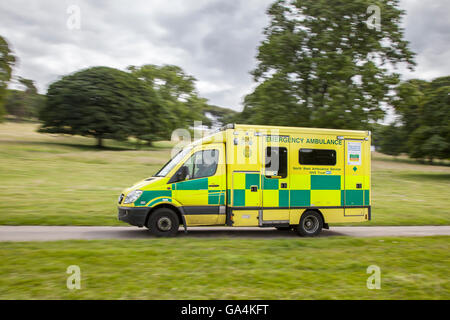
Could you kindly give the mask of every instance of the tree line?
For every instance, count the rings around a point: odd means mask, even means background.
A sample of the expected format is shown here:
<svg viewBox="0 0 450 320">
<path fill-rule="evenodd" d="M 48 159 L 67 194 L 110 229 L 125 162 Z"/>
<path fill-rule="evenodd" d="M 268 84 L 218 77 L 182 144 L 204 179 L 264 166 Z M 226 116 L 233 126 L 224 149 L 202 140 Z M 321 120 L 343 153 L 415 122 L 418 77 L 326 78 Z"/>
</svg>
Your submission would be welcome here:
<svg viewBox="0 0 450 320">
<path fill-rule="evenodd" d="M 233 110 L 212 105 L 206 99 L 201 97 L 196 88 L 196 79 L 183 71 L 180 67 L 172 65 L 159 66 L 150 64 L 142 66 L 131 66 L 124 70 L 101 66 L 88 68 L 62 77 L 50 85 L 45 96 L 38 93 L 33 81 L 19 77 L 18 82 L 24 86 L 24 90 L 7 89 L 7 84 L 11 79 L 12 68 L 16 60 L 5 39 L 1 38 L 5 45 L 2 49 L 2 62 L 7 59 L 8 75 L 2 83 L 0 101 L 0 109 L 20 119 L 37 118 L 42 122 L 39 132 L 90 136 L 96 138 L 98 147 L 103 146 L 104 139 L 124 140 L 131 137 L 149 144 L 158 139 L 169 139 L 173 130 L 180 128 L 189 128 L 196 121 L 201 121 L 204 125 L 211 126 L 213 122 L 226 123 L 237 113 Z"/>
<path fill-rule="evenodd" d="M 395 70 L 399 65 L 405 65 L 412 70 L 415 66 L 414 55 L 404 37 L 400 22 L 405 13 L 398 7 L 399 0 L 381 0 L 377 2 L 383 18 L 380 29 L 369 26 L 367 8 L 373 4 L 371 0 L 346 1 L 334 0 L 277 0 L 268 8 L 269 24 L 264 30 L 264 38 L 258 48 L 256 68 L 251 72 L 256 84 L 255 89 L 243 99 L 243 112 L 234 112 L 228 109 L 210 105 L 206 99 L 200 97 L 195 85 L 196 79 L 183 71 L 180 67 L 168 65 L 162 66 L 153 65 L 133 66 L 120 70 L 107 67 L 96 67 L 79 71 L 63 77 L 50 85 L 45 98 L 38 95 L 32 83 L 23 78 L 24 92 L 7 90 L 4 84 L 15 58 L 2 46 L 2 65 L 6 71 L 2 73 L 0 96 L 9 91 L 3 103 L 9 113 L 37 114 L 43 124 L 40 131 L 47 132 L 87 135 L 97 138 L 99 147 L 105 138 L 122 140 L 131 137 L 150 143 L 157 139 L 167 138 L 174 128 L 186 128 L 197 119 L 208 125 L 214 120 L 219 123 L 236 122 L 249 124 L 373 130 L 373 143 L 382 152 L 393 155 L 405 153 L 416 159 L 448 159 L 450 155 L 450 77 L 443 77 L 428 81 L 418 79 L 403 81 Z M 395 117 L 390 125 L 383 125 L 388 107 L 395 111 Z"/>
<path fill-rule="evenodd" d="M 211 121 L 204 115 L 204 110 L 207 106 L 207 100 L 198 96 L 194 85 L 195 79 L 185 74 L 181 68 L 174 66 L 163 66 L 147 65 L 140 67 L 131 67 L 126 71 L 105 67 L 94 67 L 63 77 L 49 86 L 47 94 L 47 101 L 40 113 L 40 118 L 43 122 L 40 132 L 75 134 L 95 137 L 100 148 L 104 139 L 122 140 L 132 137 L 149 144 L 158 139 L 168 139 L 173 130 L 179 128 L 186 128 L 196 120 L 207 124 Z"/>
<path fill-rule="evenodd" d="M 368 23 L 370 16 L 366 9 L 374 3 L 370 0 L 349 1 L 331 0 L 277 0 L 266 10 L 271 20 L 264 31 L 264 39 L 258 48 L 257 65 L 252 74 L 257 85 L 253 92 L 245 97 L 243 112 L 237 115 L 237 121 L 253 124 L 372 130 L 373 142 L 379 151 L 393 155 L 406 153 L 414 159 L 450 159 L 450 77 L 443 77 L 428 81 L 416 79 L 401 82 L 399 74 L 392 71 L 401 64 L 413 70 L 415 54 L 409 49 L 409 43 L 405 39 L 400 23 L 405 12 L 399 8 L 399 1 L 376 1 L 383 19 L 379 30 Z M 393 109 L 396 116 L 391 125 L 381 125 L 388 107 Z"/>
<path fill-rule="evenodd" d="M 412 158 L 427 160 L 432 163 L 434 159 L 450 159 L 450 76 L 445 77 L 440 77 L 430 81 L 415 79 L 409 80 L 398 85 L 395 90 L 395 95 L 392 100 L 392 104 L 395 110 L 398 120 L 387 126 L 378 126 L 375 130 L 378 137 L 377 145 L 380 147 L 380 151 L 386 154 L 396 156 L 402 153 L 406 153 Z"/>
</svg>

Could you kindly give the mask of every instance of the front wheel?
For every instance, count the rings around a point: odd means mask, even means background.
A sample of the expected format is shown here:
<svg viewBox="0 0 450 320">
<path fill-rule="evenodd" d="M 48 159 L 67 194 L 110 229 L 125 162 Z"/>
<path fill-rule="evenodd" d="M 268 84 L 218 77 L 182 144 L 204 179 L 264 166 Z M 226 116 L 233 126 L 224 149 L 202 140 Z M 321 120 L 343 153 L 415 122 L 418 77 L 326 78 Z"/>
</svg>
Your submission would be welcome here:
<svg viewBox="0 0 450 320">
<path fill-rule="evenodd" d="M 302 216 L 300 220 L 300 222 L 296 229 L 296 232 L 301 236 L 311 237 L 316 236 L 321 232 L 323 225 L 323 221 L 321 216 L 318 212 L 314 211 L 306 211 Z"/>
<path fill-rule="evenodd" d="M 148 221 L 147 226 L 151 234 L 160 237 L 169 237 L 174 236 L 177 234 L 179 227 L 179 221 L 177 216 L 175 212 L 170 209 L 166 208 L 160 208 L 151 214 Z"/>
</svg>

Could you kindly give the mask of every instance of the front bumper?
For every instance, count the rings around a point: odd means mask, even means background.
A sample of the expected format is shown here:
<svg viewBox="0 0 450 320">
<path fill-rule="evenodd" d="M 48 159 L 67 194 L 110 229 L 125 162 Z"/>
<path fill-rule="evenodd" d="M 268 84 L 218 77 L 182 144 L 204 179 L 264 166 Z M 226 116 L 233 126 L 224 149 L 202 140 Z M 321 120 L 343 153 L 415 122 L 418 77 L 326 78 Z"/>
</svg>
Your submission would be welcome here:
<svg viewBox="0 0 450 320">
<path fill-rule="evenodd" d="M 130 224 L 131 225 L 141 227 L 145 226 L 145 224 L 148 212 L 149 212 L 150 208 L 143 208 L 137 207 L 139 208 L 131 207 L 119 207 L 118 210 L 118 218 L 119 220 Z"/>
</svg>

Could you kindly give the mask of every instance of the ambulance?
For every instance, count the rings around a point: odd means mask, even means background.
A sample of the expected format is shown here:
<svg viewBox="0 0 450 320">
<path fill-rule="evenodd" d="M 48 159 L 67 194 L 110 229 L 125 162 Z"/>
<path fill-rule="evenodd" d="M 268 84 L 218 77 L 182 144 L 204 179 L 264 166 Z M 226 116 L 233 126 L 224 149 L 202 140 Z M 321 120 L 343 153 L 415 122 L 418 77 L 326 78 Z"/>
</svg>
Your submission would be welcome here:
<svg viewBox="0 0 450 320">
<path fill-rule="evenodd" d="M 361 222 L 371 220 L 371 133 L 367 131 L 245 125 L 231 124 L 183 148 L 155 174 L 127 189 L 119 196 L 118 213 L 119 220 L 140 227 L 147 227 L 155 236 L 175 236 L 181 225 L 186 232 L 190 226 L 268 227 L 286 231 L 293 230 L 301 236 L 317 236 L 323 228 L 328 229 L 330 224 Z"/>
</svg>

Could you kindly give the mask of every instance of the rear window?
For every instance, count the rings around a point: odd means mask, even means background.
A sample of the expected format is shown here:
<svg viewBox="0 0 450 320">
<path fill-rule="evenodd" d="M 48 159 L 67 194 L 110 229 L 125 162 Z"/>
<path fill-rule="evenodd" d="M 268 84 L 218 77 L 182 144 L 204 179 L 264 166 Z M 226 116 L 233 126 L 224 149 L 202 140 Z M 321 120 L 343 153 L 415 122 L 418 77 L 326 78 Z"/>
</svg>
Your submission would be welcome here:
<svg viewBox="0 0 450 320">
<path fill-rule="evenodd" d="M 303 165 L 325 165 L 332 166 L 336 165 L 336 150 L 312 149 L 299 149 L 299 163 Z"/>
</svg>

